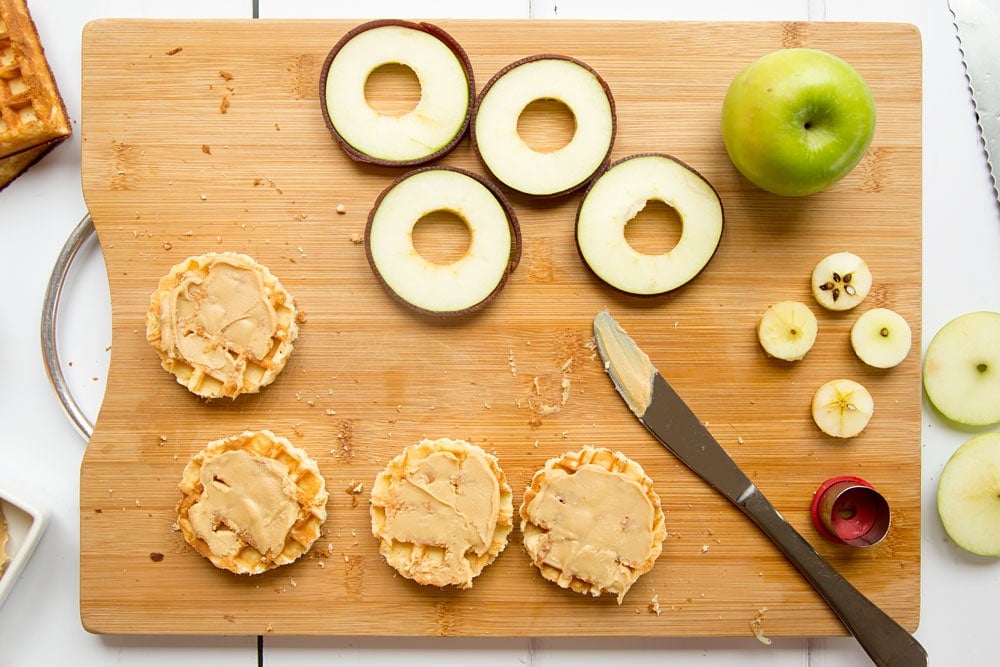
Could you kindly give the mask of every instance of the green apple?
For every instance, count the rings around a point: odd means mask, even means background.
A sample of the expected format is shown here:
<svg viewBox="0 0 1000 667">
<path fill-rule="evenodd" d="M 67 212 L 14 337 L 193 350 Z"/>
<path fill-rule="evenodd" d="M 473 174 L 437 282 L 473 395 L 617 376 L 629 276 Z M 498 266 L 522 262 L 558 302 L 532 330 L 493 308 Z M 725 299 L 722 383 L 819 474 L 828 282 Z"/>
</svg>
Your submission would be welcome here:
<svg viewBox="0 0 1000 667">
<path fill-rule="evenodd" d="M 803 196 L 824 190 L 840 180 L 852 170 L 867 150 L 875 130 L 875 102 L 869 86 L 857 71 L 843 60 L 825 51 L 803 48 L 790 48 L 769 53 L 745 67 L 730 84 L 722 105 L 722 130 L 725 147 L 734 166 L 753 184 L 776 195 Z"/>
<path fill-rule="evenodd" d="M 956 545 L 972 553 L 987 556 L 1000 556 L 1000 433 L 992 432 L 975 436 L 960 446 L 944 466 L 940 478 L 937 495 L 937 503 L 939 515 L 946 532 Z"/>
<path fill-rule="evenodd" d="M 924 355 L 923 372 L 923 384 L 928 399 L 943 416 L 955 422 L 972 426 L 983 426 L 1000 423 L 1000 312 L 977 311 L 960 315 L 944 325 L 931 340 Z"/>
</svg>

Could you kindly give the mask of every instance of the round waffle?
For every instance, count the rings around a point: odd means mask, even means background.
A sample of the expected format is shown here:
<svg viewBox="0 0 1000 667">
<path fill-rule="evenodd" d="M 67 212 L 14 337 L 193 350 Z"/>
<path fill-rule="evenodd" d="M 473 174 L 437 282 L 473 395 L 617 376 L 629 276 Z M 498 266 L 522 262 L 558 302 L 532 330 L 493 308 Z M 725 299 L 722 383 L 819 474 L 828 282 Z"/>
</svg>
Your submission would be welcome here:
<svg viewBox="0 0 1000 667">
<path fill-rule="evenodd" d="M 384 559 L 402 575 L 422 585 L 445 586 L 452 585 L 463 589 L 472 588 L 474 578 L 504 550 L 513 525 L 513 500 L 512 491 L 496 457 L 465 441 L 446 439 L 424 440 L 408 447 L 378 474 L 373 485 L 371 497 L 372 530 Z"/>
<path fill-rule="evenodd" d="M 619 452 L 587 446 L 580 450 L 550 459 L 534 475 L 519 510 L 525 550 L 545 578 L 565 588 L 597 597 L 604 593 L 616 594 L 619 605 L 629 589 L 641 575 L 650 570 L 661 552 L 666 533 L 664 516 L 652 482 L 640 465 Z"/>
<path fill-rule="evenodd" d="M 286 439 L 267 430 L 251 431 L 211 442 L 193 457 L 185 467 L 179 487 L 182 497 L 176 507 L 178 518 L 177 524 L 189 544 L 217 567 L 239 574 L 257 574 L 294 561 L 309 549 L 320 535 L 320 529 L 326 518 L 327 491 L 325 481 L 316 464 L 304 450 L 295 447 Z"/>
<path fill-rule="evenodd" d="M 177 381 L 203 398 L 235 397 L 245 393 L 255 393 L 273 381 L 284 367 L 298 334 L 298 314 L 293 298 L 267 268 L 245 254 L 222 252 L 191 257 L 176 265 L 162 278 L 152 295 L 146 319 L 148 341 L 159 353 L 162 367 L 176 376 Z"/>
</svg>

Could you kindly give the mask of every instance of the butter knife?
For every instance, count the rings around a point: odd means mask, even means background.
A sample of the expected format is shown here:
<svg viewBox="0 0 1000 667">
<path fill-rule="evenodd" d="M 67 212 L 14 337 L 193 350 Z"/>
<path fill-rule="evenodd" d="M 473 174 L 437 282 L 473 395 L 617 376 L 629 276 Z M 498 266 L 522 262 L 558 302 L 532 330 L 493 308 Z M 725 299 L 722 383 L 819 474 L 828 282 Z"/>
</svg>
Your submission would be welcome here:
<svg viewBox="0 0 1000 667">
<path fill-rule="evenodd" d="M 1000 39 L 1000 0 L 948 0 L 953 15 L 970 89 L 977 114 L 979 127 L 996 196 L 1000 202 Z"/>
<path fill-rule="evenodd" d="M 927 653 L 914 637 L 855 588 L 798 533 L 754 485 L 653 365 L 649 357 L 619 325 L 606 310 L 595 315 L 593 327 L 598 351 L 616 388 L 630 409 L 657 440 L 709 484 L 746 514 L 777 546 L 826 601 L 876 665 L 888 667 L 914 667 L 927 665 Z"/>
</svg>

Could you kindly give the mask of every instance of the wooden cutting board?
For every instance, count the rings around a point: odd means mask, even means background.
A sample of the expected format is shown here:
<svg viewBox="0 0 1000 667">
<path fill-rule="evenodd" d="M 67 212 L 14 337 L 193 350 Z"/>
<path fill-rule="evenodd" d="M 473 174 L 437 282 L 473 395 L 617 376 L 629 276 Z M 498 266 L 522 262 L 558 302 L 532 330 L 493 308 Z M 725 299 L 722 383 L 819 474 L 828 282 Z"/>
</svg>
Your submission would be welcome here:
<svg viewBox="0 0 1000 667">
<path fill-rule="evenodd" d="M 354 21 L 180 21 L 108 20 L 88 24 L 83 36 L 83 187 L 108 266 L 113 316 L 112 356 L 106 395 L 81 471 L 81 616 L 86 629 L 102 633 L 157 633 L 490 636 L 749 636 L 753 620 L 768 636 L 844 634 L 844 630 L 814 591 L 745 518 L 652 440 L 617 396 L 594 353 L 590 326 L 595 312 L 608 307 L 778 509 L 855 585 L 911 630 L 918 623 L 920 542 L 921 44 L 915 27 L 897 24 L 520 21 L 437 20 L 468 49 L 479 89 L 500 67 L 524 55 L 548 51 L 580 57 L 605 75 L 616 100 L 619 126 L 613 158 L 645 151 L 670 152 L 701 171 L 721 193 L 727 220 L 720 250 L 701 276 L 672 295 L 655 298 L 624 297 L 596 281 L 583 267 L 572 240 L 576 195 L 543 202 L 511 194 L 524 234 L 523 260 L 499 298 L 477 316 L 445 321 L 413 315 L 390 299 L 375 280 L 357 241 L 377 193 L 404 170 L 357 166 L 333 143 L 320 114 L 318 75 L 326 53 Z M 646 467 L 662 500 L 669 533 L 662 556 L 620 604 L 563 590 L 541 578 L 522 550 L 519 531 L 499 558 L 465 591 L 423 588 L 395 574 L 380 558 L 369 528 L 368 495 L 373 478 L 395 454 L 424 437 L 462 437 L 497 454 L 520 502 L 526 483 L 548 458 L 588 444 L 619 449 Z M 877 134 L 867 156 L 844 181 L 823 193 L 798 200 L 769 196 L 737 176 L 720 139 L 720 105 L 728 83 L 743 65 L 771 50 L 802 45 L 830 50 L 852 63 L 870 83 L 879 110 Z M 170 267 L 190 255 L 223 250 L 246 252 L 272 269 L 308 316 L 284 374 L 261 394 L 205 404 L 163 372 L 143 335 L 150 293 Z M 174 527 L 177 482 L 188 458 L 212 439 L 264 427 L 286 436 L 316 458 L 331 491 L 324 536 L 302 560 L 253 579 L 218 570 L 187 546 Z M 817 345 L 803 362 L 788 364 L 768 360 L 757 345 L 754 323 L 768 304 L 785 298 L 811 302 L 807 277 L 820 257 L 844 249 L 867 258 L 876 277 L 873 292 L 859 311 L 834 314 L 814 307 L 821 325 Z M 865 478 L 889 500 L 893 524 L 887 540 L 865 551 L 827 543 L 812 528 L 808 511 L 814 491 L 829 477 L 847 474 Z M 852 355 L 847 334 L 858 312 L 874 305 L 895 308 L 907 318 L 915 334 L 913 353 L 889 372 L 867 369 Z M 841 375 L 866 383 L 877 401 L 874 419 L 862 436 L 846 442 L 825 437 L 811 422 L 809 404 L 816 386 Z M 466 140 L 444 163 L 483 172 Z M 652 211 L 635 225 L 676 235 L 665 210 Z M 533 131 L 560 132 L 558 113 L 542 111 Z M 445 242 L 454 231 L 430 226 L 430 237 Z"/>
</svg>

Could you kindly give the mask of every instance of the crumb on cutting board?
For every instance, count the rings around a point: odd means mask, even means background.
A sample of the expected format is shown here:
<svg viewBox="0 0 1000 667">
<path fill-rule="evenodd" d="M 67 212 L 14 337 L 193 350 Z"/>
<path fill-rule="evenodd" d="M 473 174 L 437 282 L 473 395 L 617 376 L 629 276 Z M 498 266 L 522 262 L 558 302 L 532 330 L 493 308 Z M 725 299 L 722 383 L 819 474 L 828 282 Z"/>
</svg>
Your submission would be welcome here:
<svg viewBox="0 0 1000 667">
<path fill-rule="evenodd" d="M 763 625 L 764 615 L 767 611 L 767 607 L 760 607 L 757 611 L 749 623 L 749 625 L 754 637 L 763 644 L 768 645 L 772 645 L 772 640 L 766 636 L 763 631 Z"/>
<path fill-rule="evenodd" d="M 648 604 L 648 611 L 658 616 L 660 616 L 662 612 L 658 598 L 658 594 L 654 594 L 651 598 Z"/>
</svg>

